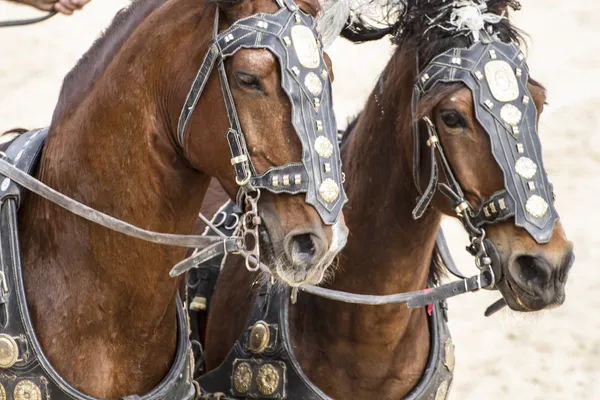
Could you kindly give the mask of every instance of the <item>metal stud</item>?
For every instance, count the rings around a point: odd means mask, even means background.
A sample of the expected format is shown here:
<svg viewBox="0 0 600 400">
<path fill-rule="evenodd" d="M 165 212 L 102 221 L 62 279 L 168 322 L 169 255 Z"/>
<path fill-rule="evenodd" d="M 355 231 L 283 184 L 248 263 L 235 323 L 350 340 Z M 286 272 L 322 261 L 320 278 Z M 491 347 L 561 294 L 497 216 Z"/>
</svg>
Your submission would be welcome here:
<svg viewBox="0 0 600 400">
<path fill-rule="evenodd" d="M 497 55 L 495 50 L 491 49 L 493 50 L 490 50 L 490 57 L 493 59 L 497 59 Z"/>
<path fill-rule="evenodd" d="M 524 58 L 524 57 L 523 53 L 519 53 L 518 56 L 518 58 L 521 62 Z"/>
<path fill-rule="evenodd" d="M 248 343 L 248 348 L 255 353 L 261 353 L 268 347 L 270 339 L 270 329 L 267 323 L 263 321 L 257 321 L 251 329 L 249 334 Z"/>
<path fill-rule="evenodd" d="M 300 71 L 298 67 L 295 66 L 291 68 L 292 71 L 297 77 L 300 73 Z"/>
<path fill-rule="evenodd" d="M 497 211 L 495 207 L 495 203 L 493 202 L 489 205 L 491 213 L 496 214 L 497 212 Z"/>
<path fill-rule="evenodd" d="M 296 23 L 301 23 L 301 19 L 299 15 L 297 14 L 295 14 L 295 19 Z"/>
<path fill-rule="evenodd" d="M 325 173 L 330 173 L 331 171 L 331 164 L 329 163 L 324 163 L 324 169 Z"/>
<path fill-rule="evenodd" d="M 487 206 L 482 210 L 484 210 L 484 214 L 486 217 L 490 217 L 491 215 L 488 207 Z"/>
<path fill-rule="evenodd" d="M 317 111 L 320 107 L 320 99 L 318 98 L 314 98 L 314 107 Z"/>
<path fill-rule="evenodd" d="M 516 69 L 515 73 L 518 78 L 521 78 L 522 76 L 522 69 L 520 68 L 516 68 Z"/>
<path fill-rule="evenodd" d="M 289 186 L 290 184 L 290 176 L 288 175 L 283 175 L 283 186 Z"/>
<path fill-rule="evenodd" d="M 323 124 L 321 120 L 316 120 L 316 127 L 317 131 L 322 131 L 323 129 Z"/>
<path fill-rule="evenodd" d="M 524 103 L 522 104 L 529 104 L 530 100 L 530 97 L 526 95 L 523 98 L 522 102 Z"/>
<path fill-rule="evenodd" d="M 498 202 L 500 210 L 504 210 L 507 209 L 506 202 L 505 204 L 505 200 L 506 199 L 502 198 L 498 200 Z"/>
<path fill-rule="evenodd" d="M 484 79 L 484 75 L 480 72 L 482 71 L 475 71 L 475 75 L 479 80 L 483 80 Z"/>
<path fill-rule="evenodd" d="M 535 182 L 531 181 L 530 182 L 529 180 L 528 185 L 530 191 L 535 191 Z"/>
<path fill-rule="evenodd" d="M 519 143 L 517 143 L 517 151 L 519 154 L 523 154 L 524 152 L 524 148 L 523 144 Z"/>
<path fill-rule="evenodd" d="M 513 129 L 513 134 L 514 136 L 518 136 L 520 133 L 518 126 L 513 126 L 512 131 Z"/>
<path fill-rule="evenodd" d="M 291 40 L 289 36 L 285 36 L 283 39 L 286 46 L 290 46 L 292 44 Z"/>
<path fill-rule="evenodd" d="M 232 34 L 228 34 L 225 38 L 225 42 L 228 43 L 232 41 L 233 39 L 234 41 L 234 35 Z"/>
<path fill-rule="evenodd" d="M 6 191 L 8 188 L 10 184 L 10 180 L 9 178 L 5 178 L 2 182 L 0 186 L 0 188 L 2 191 Z"/>
<path fill-rule="evenodd" d="M 460 59 L 462 58 L 457 57 L 453 57 L 451 61 L 452 63 L 457 65 L 461 65 L 462 60 Z"/>
<path fill-rule="evenodd" d="M 268 23 L 265 21 L 259 21 L 258 20 L 257 25 L 259 28 L 268 29 Z"/>
<path fill-rule="evenodd" d="M 279 185 L 279 176 L 276 175 L 272 177 L 272 186 L 274 187 L 278 187 Z"/>
<path fill-rule="evenodd" d="M 428 81 L 430 77 L 426 72 L 421 78 L 422 83 L 426 83 L 427 81 L 427 79 Z"/>
<path fill-rule="evenodd" d="M 490 110 L 493 109 L 494 104 L 491 100 L 488 99 L 487 101 L 486 99 L 484 103 Z"/>
<path fill-rule="evenodd" d="M 321 76 L 324 80 L 327 79 L 329 74 L 328 73 L 327 69 L 323 69 L 321 73 Z"/>
<path fill-rule="evenodd" d="M 301 174 L 296 174 L 294 178 L 294 181 L 295 185 L 301 185 L 302 181 Z"/>
</svg>

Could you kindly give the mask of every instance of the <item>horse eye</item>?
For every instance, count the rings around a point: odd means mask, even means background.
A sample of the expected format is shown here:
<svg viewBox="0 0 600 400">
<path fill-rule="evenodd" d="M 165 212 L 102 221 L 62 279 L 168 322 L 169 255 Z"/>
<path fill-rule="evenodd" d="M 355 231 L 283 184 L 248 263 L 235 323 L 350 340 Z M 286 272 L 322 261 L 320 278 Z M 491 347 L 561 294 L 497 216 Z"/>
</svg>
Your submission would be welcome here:
<svg viewBox="0 0 600 400">
<path fill-rule="evenodd" d="M 254 90 L 263 91 L 263 87 L 259 78 L 255 75 L 243 72 L 237 72 L 236 75 L 237 82 L 242 86 L 249 88 Z"/>
<path fill-rule="evenodd" d="M 459 112 L 452 110 L 448 111 L 441 111 L 441 118 L 445 125 L 451 128 L 464 128 L 468 125 L 465 119 Z"/>
</svg>

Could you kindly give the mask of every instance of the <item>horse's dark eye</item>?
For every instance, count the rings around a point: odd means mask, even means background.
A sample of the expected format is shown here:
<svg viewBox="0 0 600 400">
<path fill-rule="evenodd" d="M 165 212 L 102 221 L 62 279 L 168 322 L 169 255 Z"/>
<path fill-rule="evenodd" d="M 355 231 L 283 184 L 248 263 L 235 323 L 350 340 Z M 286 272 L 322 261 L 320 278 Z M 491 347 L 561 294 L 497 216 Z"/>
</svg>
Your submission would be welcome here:
<svg viewBox="0 0 600 400">
<path fill-rule="evenodd" d="M 243 72 L 236 72 L 236 79 L 240 85 L 254 90 L 263 91 L 263 87 L 259 78 L 255 75 Z"/>
<path fill-rule="evenodd" d="M 451 128 L 465 128 L 467 125 L 465 118 L 458 112 L 453 110 L 447 111 L 441 111 L 441 118 L 445 125 Z"/>
</svg>

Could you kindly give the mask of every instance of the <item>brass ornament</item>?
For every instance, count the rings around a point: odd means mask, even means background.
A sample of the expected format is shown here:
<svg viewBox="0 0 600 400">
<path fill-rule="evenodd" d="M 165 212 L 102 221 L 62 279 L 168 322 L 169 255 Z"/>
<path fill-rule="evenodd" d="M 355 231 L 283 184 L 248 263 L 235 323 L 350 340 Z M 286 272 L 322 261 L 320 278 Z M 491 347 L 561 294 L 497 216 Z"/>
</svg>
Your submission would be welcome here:
<svg viewBox="0 0 600 400">
<path fill-rule="evenodd" d="M 337 184 L 333 179 L 327 178 L 321 184 L 319 188 L 319 194 L 327 203 L 331 203 L 335 201 L 339 196 L 339 192 L 340 192 L 339 188 Z"/>
<path fill-rule="evenodd" d="M 266 395 L 270 395 L 274 393 L 277 389 L 279 385 L 279 374 L 277 370 L 273 365 L 269 364 L 265 364 L 259 368 L 256 380 L 258 389 L 261 394 Z"/>
<path fill-rule="evenodd" d="M 537 171 L 537 166 L 530 158 L 526 157 L 520 157 L 516 162 L 515 166 L 515 170 L 517 174 L 526 179 L 530 179 L 534 177 Z"/>
<path fill-rule="evenodd" d="M 321 58 L 317 40 L 309 27 L 302 25 L 297 25 L 291 28 L 291 36 L 294 48 L 299 61 L 304 67 L 311 69 L 317 68 L 320 64 Z"/>
<path fill-rule="evenodd" d="M 249 363 L 243 362 L 236 366 L 234 373 L 233 380 L 235 390 L 240 393 L 245 393 L 249 391 L 251 386 L 252 378 L 252 369 Z"/>
<path fill-rule="evenodd" d="M 319 77 L 313 72 L 309 72 L 306 76 L 304 81 L 305 85 L 310 92 L 315 96 L 319 96 L 322 93 L 323 85 Z"/>
<path fill-rule="evenodd" d="M 0 400 L 7 400 L 6 390 L 2 384 L 0 384 Z"/>
<path fill-rule="evenodd" d="M 519 124 L 522 118 L 522 114 L 520 110 L 512 104 L 506 104 L 501 108 L 500 115 L 503 120 L 511 126 L 515 126 Z"/>
<path fill-rule="evenodd" d="M 547 202 L 541 197 L 537 195 L 533 195 L 526 201 L 526 211 L 531 215 L 536 218 L 541 218 L 545 215 L 547 211 L 549 206 Z"/>
<path fill-rule="evenodd" d="M 19 353 L 19 347 L 14 338 L 8 335 L 4 334 L 0 334 L 0 368 L 6 369 L 11 367 L 18 361 Z"/>
<path fill-rule="evenodd" d="M 455 364 L 455 357 L 454 346 L 452 341 L 453 340 L 449 338 L 446 342 L 445 345 L 445 350 L 444 363 L 450 372 L 453 372 Z"/>
<path fill-rule="evenodd" d="M 320 136 L 316 138 L 314 145 L 315 150 L 320 157 L 324 158 L 328 158 L 332 155 L 334 150 L 333 145 L 329 139 L 324 136 Z"/>
<path fill-rule="evenodd" d="M 40 389 L 34 382 L 27 380 L 22 380 L 15 386 L 14 393 L 14 400 L 42 400 L 42 395 Z"/>
<path fill-rule="evenodd" d="M 519 87 L 515 73 L 508 63 L 502 60 L 494 60 L 487 63 L 484 68 L 487 82 L 493 96 L 497 101 L 508 102 L 515 100 L 519 97 Z"/>
<path fill-rule="evenodd" d="M 449 385 L 448 381 L 444 381 L 439 387 L 437 391 L 435 396 L 435 400 L 445 400 L 447 396 L 449 387 Z"/>
<path fill-rule="evenodd" d="M 267 347 L 269 343 L 270 336 L 270 332 L 269 327 L 264 321 L 257 321 L 250 331 L 248 348 L 252 351 L 256 353 L 262 353 Z"/>
</svg>

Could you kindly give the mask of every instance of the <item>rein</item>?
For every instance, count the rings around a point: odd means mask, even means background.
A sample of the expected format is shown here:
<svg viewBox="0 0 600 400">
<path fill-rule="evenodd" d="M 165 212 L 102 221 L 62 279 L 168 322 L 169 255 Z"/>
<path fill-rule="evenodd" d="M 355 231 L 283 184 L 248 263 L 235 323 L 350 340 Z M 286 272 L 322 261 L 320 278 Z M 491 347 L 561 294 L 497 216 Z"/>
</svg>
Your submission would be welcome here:
<svg viewBox="0 0 600 400">
<path fill-rule="evenodd" d="M 45 21 L 56 15 L 59 12 L 55 11 L 50 11 L 47 15 L 40 17 L 28 19 L 18 20 L 0 21 L 0 28 L 10 27 L 21 26 L 29 25 Z"/>
</svg>

